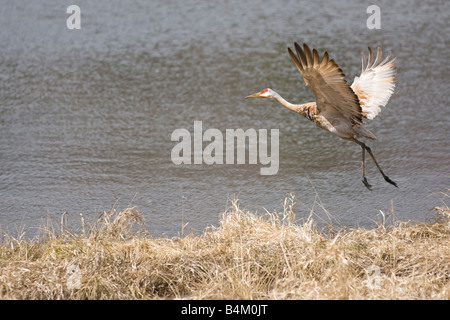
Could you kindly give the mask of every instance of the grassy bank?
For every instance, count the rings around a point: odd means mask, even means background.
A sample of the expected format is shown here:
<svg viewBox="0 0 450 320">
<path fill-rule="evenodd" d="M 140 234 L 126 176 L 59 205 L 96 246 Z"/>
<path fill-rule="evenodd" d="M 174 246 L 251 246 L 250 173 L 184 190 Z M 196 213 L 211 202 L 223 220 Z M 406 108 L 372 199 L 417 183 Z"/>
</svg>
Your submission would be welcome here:
<svg viewBox="0 0 450 320">
<path fill-rule="evenodd" d="M 295 221 L 293 199 L 286 199 L 284 212 L 259 215 L 242 211 L 235 201 L 223 215 L 218 227 L 206 229 L 202 234 L 170 239 L 152 237 L 143 233 L 142 217 L 136 208 L 129 208 L 121 212 L 105 212 L 95 225 L 85 225 L 78 234 L 57 231 L 50 225 L 43 227 L 41 234 L 33 240 L 4 235 L 0 248 L 0 298 L 5 299 L 397 299 L 450 299 L 450 208 L 444 204 L 436 208 L 437 220 L 431 223 L 411 223 L 396 221 L 388 227 L 381 222 L 378 227 L 370 230 L 359 228 L 329 231 L 319 230 L 311 217 L 303 221 Z"/>
</svg>

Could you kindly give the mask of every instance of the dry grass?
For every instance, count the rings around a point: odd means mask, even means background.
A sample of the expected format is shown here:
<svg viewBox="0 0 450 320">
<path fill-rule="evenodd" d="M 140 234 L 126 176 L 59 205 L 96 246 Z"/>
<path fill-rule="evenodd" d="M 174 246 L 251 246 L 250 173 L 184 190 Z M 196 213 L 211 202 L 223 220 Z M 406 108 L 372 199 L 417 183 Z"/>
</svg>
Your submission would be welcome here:
<svg viewBox="0 0 450 320">
<path fill-rule="evenodd" d="M 210 227 L 201 234 L 170 239 L 156 238 L 143 234 L 142 218 L 135 207 L 118 212 L 105 213 L 94 226 L 84 226 L 79 234 L 55 231 L 51 225 L 46 225 L 40 235 L 31 240 L 20 237 L 5 236 L 0 247 L 0 298 L 5 299 L 450 299 L 450 208 L 446 205 L 436 208 L 438 219 L 432 223 L 409 223 L 397 221 L 387 228 L 382 222 L 377 228 L 369 230 L 360 228 L 328 232 L 318 229 L 311 217 L 295 224 L 294 198 L 287 198 L 283 212 L 260 215 L 242 211 L 235 200 L 223 216 L 218 227 Z"/>
</svg>

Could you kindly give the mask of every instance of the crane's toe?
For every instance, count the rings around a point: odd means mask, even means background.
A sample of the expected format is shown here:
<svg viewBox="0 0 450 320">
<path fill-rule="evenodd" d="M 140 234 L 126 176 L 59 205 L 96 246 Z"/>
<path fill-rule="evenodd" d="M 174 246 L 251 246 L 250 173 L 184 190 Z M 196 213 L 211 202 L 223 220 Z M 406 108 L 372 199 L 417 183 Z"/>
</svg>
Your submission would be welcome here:
<svg viewBox="0 0 450 320">
<path fill-rule="evenodd" d="M 364 179 L 362 181 L 366 187 L 370 190 L 372 190 L 372 185 L 369 184 L 366 177 L 364 177 Z"/>
<path fill-rule="evenodd" d="M 397 183 L 390 179 L 389 177 L 385 176 L 384 177 L 385 181 L 393 185 L 398 188 L 398 187 Z"/>
</svg>

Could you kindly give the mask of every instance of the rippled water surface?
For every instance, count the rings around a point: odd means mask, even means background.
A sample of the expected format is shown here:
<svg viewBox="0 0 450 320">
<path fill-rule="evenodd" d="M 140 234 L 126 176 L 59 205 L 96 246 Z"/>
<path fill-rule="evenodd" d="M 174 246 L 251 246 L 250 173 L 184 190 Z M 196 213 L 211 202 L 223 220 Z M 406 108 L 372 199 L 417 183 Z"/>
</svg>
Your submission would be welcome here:
<svg viewBox="0 0 450 320">
<path fill-rule="evenodd" d="M 69 220 L 76 224 L 79 212 L 93 219 L 113 206 L 119 210 L 131 205 L 139 206 L 151 234 L 172 236 L 180 234 L 182 218 L 187 230 L 201 230 L 209 224 L 215 225 L 233 197 L 239 198 L 242 207 L 260 212 L 281 210 L 283 198 L 292 193 L 302 202 L 296 206 L 298 218 L 307 217 L 313 206 L 318 219 L 344 225 L 371 227 L 380 217 L 379 210 L 403 220 L 413 219 L 423 221 L 433 216 L 432 207 L 441 205 L 439 192 L 445 192 L 450 185 L 449 136 L 449 36 L 450 6 L 448 1 L 381 1 L 381 30 L 368 30 L 366 6 L 358 1 L 231 1 L 76 1 L 81 9 L 81 30 L 68 30 L 66 25 L 68 1 L 3 1 L 0 11 L 0 229 L 13 233 L 21 226 L 32 233 L 48 213 L 58 221 L 63 212 L 69 212 Z M 316 128 L 314 124 L 271 101 L 243 97 L 269 86 L 294 103 L 313 101 L 313 95 L 304 84 L 285 50 L 295 41 L 307 43 L 322 52 L 326 49 L 344 71 L 349 82 L 360 72 L 360 50 L 379 45 L 398 56 L 398 75 L 395 93 L 381 115 L 366 125 L 379 138 L 370 145 L 384 171 L 400 185 L 398 189 L 384 182 L 371 161 L 367 161 L 367 175 L 374 188 L 369 192 L 361 182 L 360 147 Z M 215 128 L 225 133 L 226 129 L 280 129 L 279 172 L 271 176 L 260 176 L 261 165 L 174 165 L 171 159 L 172 131 L 182 127 L 193 133 L 195 120 L 202 121 L 203 129 Z"/>
</svg>

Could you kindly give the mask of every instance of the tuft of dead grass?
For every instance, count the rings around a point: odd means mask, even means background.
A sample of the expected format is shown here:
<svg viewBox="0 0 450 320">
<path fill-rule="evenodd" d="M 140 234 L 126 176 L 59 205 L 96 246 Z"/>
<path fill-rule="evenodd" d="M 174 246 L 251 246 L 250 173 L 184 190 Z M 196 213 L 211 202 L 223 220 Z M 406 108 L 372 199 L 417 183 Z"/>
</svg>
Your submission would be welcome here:
<svg viewBox="0 0 450 320">
<path fill-rule="evenodd" d="M 242 210 L 235 200 L 222 216 L 218 227 L 208 227 L 201 235 L 190 234 L 180 238 L 155 238 L 145 233 L 142 217 L 135 207 L 120 211 L 105 212 L 93 226 L 84 224 L 80 233 L 73 233 L 64 228 L 58 232 L 47 224 L 39 236 L 31 240 L 20 237 L 5 236 L 0 247 L 0 299 L 450 299 L 450 209 L 446 205 L 436 208 L 437 217 L 434 222 L 424 223 L 398 222 L 386 227 L 384 223 L 373 229 L 354 228 L 327 232 L 318 229 L 311 215 L 304 221 L 296 221 L 294 206 L 295 198 L 286 198 L 284 211 L 260 215 Z"/>
</svg>

